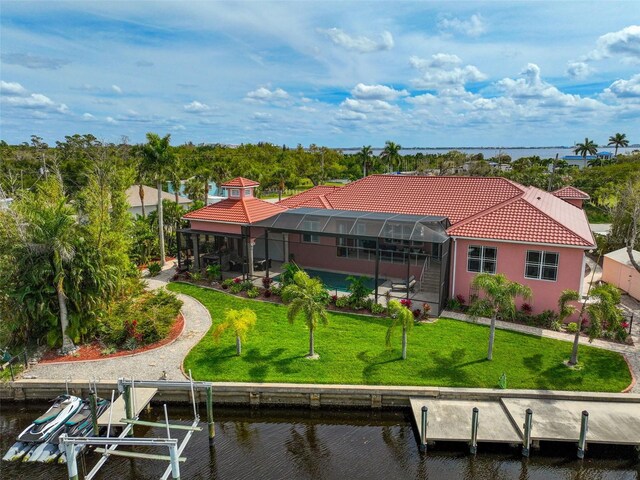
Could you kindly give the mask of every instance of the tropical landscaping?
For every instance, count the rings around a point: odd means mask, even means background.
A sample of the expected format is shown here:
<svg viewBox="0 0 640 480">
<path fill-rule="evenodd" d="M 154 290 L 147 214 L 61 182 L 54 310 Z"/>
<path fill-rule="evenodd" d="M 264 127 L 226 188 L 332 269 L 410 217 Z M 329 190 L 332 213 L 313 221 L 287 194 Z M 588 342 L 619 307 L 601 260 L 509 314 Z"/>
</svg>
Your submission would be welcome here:
<svg viewBox="0 0 640 480">
<path fill-rule="evenodd" d="M 498 388 L 500 376 L 506 373 L 507 388 L 525 388 L 592 391 L 621 391 L 629 385 L 631 378 L 626 362 L 620 354 L 588 346 L 580 346 L 580 369 L 570 369 L 564 364 L 571 355 L 571 343 L 501 330 L 496 330 L 493 360 L 486 359 L 489 328 L 444 318 L 414 323 L 407 335 L 406 361 L 402 359 L 402 328 L 392 328 L 388 344 L 386 338 L 393 320 L 388 318 L 328 311 L 326 324 L 319 324 L 315 331 L 315 351 L 320 359 L 309 360 L 309 330 L 306 322 L 289 322 L 287 318 L 288 306 L 242 298 L 199 286 L 175 282 L 168 286 L 169 290 L 193 296 L 208 309 L 213 320 L 211 330 L 189 354 L 184 361 L 184 369 L 190 369 L 196 379 L 222 381 L 404 385 L 419 385 Z M 224 320 L 227 310 L 251 309 L 256 315 L 255 323 L 242 340 L 242 353 L 238 355 L 235 332 L 232 328 L 214 337 L 213 333 Z"/>
</svg>

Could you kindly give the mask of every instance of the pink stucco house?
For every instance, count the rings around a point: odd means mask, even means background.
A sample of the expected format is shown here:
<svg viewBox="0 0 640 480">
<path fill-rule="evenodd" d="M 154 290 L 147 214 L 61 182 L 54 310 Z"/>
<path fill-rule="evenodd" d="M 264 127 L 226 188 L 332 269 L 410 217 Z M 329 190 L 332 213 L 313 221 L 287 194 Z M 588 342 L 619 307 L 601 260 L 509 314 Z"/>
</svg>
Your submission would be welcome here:
<svg viewBox="0 0 640 480">
<path fill-rule="evenodd" d="M 226 269 L 235 270 L 245 276 L 266 275 L 281 262 L 291 260 L 340 286 L 339 274 L 354 274 L 368 277 L 377 297 L 385 292 L 429 302 L 438 314 L 449 299 L 460 295 L 466 299 L 473 295 L 471 281 L 478 272 L 503 273 L 511 279 L 529 286 L 533 292 L 531 303 L 534 313 L 556 308 L 560 292 L 565 289 L 582 290 L 586 251 L 596 246 L 581 204 L 587 195 L 570 186 L 551 193 L 532 187 L 526 187 L 503 178 L 372 175 L 340 187 L 319 186 L 274 204 L 255 198 L 254 190 L 259 184 L 244 178 L 236 178 L 222 185 L 226 190 L 228 199 L 185 215 L 191 226 L 179 232 L 179 262 L 190 261 L 201 267 L 208 262 L 218 262 Z"/>
</svg>

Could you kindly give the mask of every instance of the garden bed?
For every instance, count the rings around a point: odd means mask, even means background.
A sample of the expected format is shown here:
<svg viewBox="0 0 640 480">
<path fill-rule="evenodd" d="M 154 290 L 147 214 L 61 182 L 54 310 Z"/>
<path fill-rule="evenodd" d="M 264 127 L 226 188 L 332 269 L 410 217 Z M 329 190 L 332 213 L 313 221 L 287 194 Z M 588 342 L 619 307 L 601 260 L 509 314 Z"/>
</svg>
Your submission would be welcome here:
<svg viewBox="0 0 640 480">
<path fill-rule="evenodd" d="M 156 349 L 173 342 L 179 337 L 183 330 L 185 323 L 183 315 L 180 313 L 177 317 L 171 328 L 167 337 L 155 343 L 139 347 L 132 350 L 121 350 L 108 354 L 102 354 L 105 350 L 105 346 L 96 341 L 89 344 L 80 345 L 76 351 L 70 354 L 62 356 L 57 353 L 57 350 L 51 350 L 45 353 L 39 363 L 53 363 L 82 361 L 99 360 L 132 355 Z"/>
</svg>

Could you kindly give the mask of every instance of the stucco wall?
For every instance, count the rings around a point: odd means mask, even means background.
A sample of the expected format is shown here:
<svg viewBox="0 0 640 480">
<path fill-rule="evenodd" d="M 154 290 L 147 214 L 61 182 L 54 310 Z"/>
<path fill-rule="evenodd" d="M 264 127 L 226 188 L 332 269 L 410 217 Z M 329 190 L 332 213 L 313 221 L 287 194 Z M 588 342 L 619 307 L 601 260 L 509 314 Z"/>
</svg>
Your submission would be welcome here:
<svg viewBox="0 0 640 480">
<path fill-rule="evenodd" d="M 631 266 L 618 262 L 615 260 L 604 256 L 602 280 L 615 286 L 628 293 L 632 297 L 640 301 L 640 273 Z"/>
<path fill-rule="evenodd" d="M 566 289 L 580 290 L 583 277 L 583 261 L 584 251 L 580 249 L 495 242 L 480 240 L 469 240 L 457 239 L 457 246 L 452 244 L 451 271 L 454 272 L 454 259 L 457 255 L 455 262 L 455 273 L 450 276 L 452 298 L 460 293 L 468 301 L 471 290 L 471 283 L 476 273 L 467 271 L 467 264 L 468 246 L 473 245 L 488 246 L 497 248 L 497 273 L 502 273 L 512 280 L 532 288 L 533 298 L 527 302 L 533 307 L 533 313 L 541 313 L 544 309 L 557 310 L 557 302 L 561 292 Z M 557 280 L 552 281 L 524 278 L 526 250 L 539 250 L 550 251 L 559 253 L 559 262 Z M 516 299 L 517 308 L 523 303 L 523 299 Z"/>
<path fill-rule="evenodd" d="M 207 222 L 192 220 L 190 223 L 192 229 L 198 230 L 209 231 L 219 233 L 241 234 L 241 226 L 238 224 L 228 224 L 211 222 Z"/>
</svg>

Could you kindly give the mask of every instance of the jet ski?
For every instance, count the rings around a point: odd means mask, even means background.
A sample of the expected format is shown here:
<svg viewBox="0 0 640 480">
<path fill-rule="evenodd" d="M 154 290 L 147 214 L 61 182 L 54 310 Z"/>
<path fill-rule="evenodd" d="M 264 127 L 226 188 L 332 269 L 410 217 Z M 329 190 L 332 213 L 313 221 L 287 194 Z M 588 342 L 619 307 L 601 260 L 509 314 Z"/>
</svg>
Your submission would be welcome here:
<svg viewBox="0 0 640 480">
<path fill-rule="evenodd" d="M 80 409 L 82 402 L 80 398 L 70 395 L 61 395 L 55 399 L 53 404 L 46 413 L 39 417 L 20 434 L 16 439 L 20 442 L 34 442 L 39 443 L 45 441 L 61 428 L 67 420 L 75 414 Z"/>
</svg>

